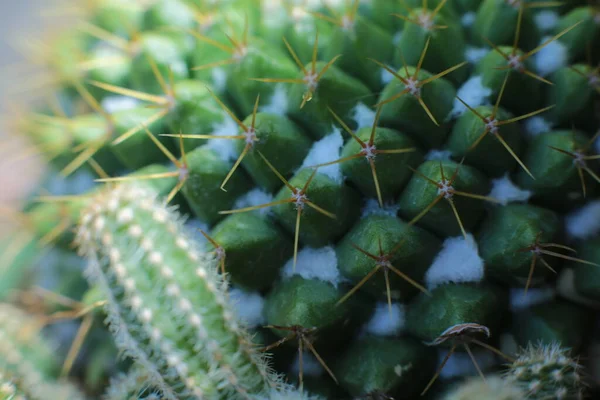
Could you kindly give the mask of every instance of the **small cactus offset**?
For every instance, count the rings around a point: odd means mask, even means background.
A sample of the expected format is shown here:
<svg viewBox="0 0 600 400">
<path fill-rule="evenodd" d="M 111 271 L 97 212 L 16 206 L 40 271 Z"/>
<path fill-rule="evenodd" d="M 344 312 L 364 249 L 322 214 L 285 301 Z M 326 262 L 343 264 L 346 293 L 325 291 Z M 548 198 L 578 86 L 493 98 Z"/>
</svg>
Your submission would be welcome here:
<svg viewBox="0 0 600 400">
<path fill-rule="evenodd" d="M 593 375 L 594 349 L 600 333 L 600 9 L 598 0 L 541 1 L 525 0 L 96 0 L 53 9 L 47 14 L 77 16 L 74 27 L 46 37 L 33 57 L 46 65 L 10 90 L 12 102 L 27 92 L 30 111 L 11 116 L 12 128 L 33 145 L 8 157 L 16 163 L 34 152 L 47 161 L 47 175 L 16 211 L 0 205 L 0 217 L 18 229 L 0 240 L 0 398 L 141 400 L 244 399 L 260 400 L 331 399 L 559 400 L 600 397 L 600 377 Z M 54 395 L 59 390 L 75 390 L 57 379 L 56 361 L 84 394 Z M 29 311 L 41 319 L 38 329 L 30 331 L 25 312 Z M 51 350 L 41 344 L 46 339 L 59 345 Z"/>
</svg>

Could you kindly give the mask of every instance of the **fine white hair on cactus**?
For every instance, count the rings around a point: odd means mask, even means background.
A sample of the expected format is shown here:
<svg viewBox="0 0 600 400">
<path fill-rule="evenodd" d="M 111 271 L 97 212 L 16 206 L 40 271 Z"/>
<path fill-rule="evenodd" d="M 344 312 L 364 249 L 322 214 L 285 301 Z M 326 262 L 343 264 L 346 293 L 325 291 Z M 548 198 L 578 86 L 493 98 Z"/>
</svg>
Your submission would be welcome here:
<svg viewBox="0 0 600 400">
<path fill-rule="evenodd" d="M 552 30 L 557 24 L 560 17 L 556 11 L 548 10 L 541 10 L 535 14 L 534 19 L 536 26 L 543 32 L 548 32 Z"/>
<path fill-rule="evenodd" d="M 397 303 L 392 303 L 391 312 L 387 303 L 385 302 L 378 302 L 370 319 L 364 326 L 364 331 L 367 333 L 379 336 L 394 336 L 400 334 L 403 330 L 405 326 L 405 309 L 404 305 Z"/>
<path fill-rule="evenodd" d="M 515 185 L 510 179 L 509 174 L 505 174 L 503 177 L 492 180 L 492 189 L 489 196 L 498 200 L 503 205 L 514 202 L 525 202 L 532 196 L 532 192 L 528 190 L 524 190 Z"/>
<path fill-rule="evenodd" d="M 227 79 L 227 75 L 225 70 L 220 67 L 216 67 L 218 68 L 213 68 L 211 72 L 212 84 L 215 90 L 219 93 L 224 92 L 226 89 Z"/>
<path fill-rule="evenodd" d="M 208 242 L 204 236 L 200 232 L 200 230 L 207 232 L 210 230 L 209 225 L 204 222 L 194 218 L 195 219 L 190 219 L 185 222 L 185 226 L 189 235 L 194 238 L 195 242 L 204 247 Z"/>
<path fill-rule="evenodd" d="M 512 311 L 517 311 L 548 302 L 555 298 L 556 294 L 556 290 L 552 287 L 545 287 L 541 288 L 529 288 L 527 293 L 523 292 L 523 288 L 510 288 L 510 307 Z"/>
<path fill-rule="evenodd" d="M 489 99 L 492 93 L 491 89 L 484 86 L 483 85 L 482 77 L 478 75 L 470 78 L 458 89 L 457 96 L 470 106 L 474 108 L 483 105 L 489 104 Z M 457 99 L 454 99 L 453 109 L 450 113 L 451 117 L 455 118 L 467 111 L 467 107 Z"/>
<path fill-rule="evenodd" d="M 333 127 L 333 132 L 313 144 L 300 169 L 337 160 L 339 157 L 340 151 L 344 143 L 341 132 L 337 127 Z M 319 168 L 319 173 L 325 174 L 336 182 L 340 184 L 342 183 L 342 175 L 339 163 Z"/>
<path fill-rule="evenodd" d="M 374 199 L 367 199 L 366 203 L 362 210 L 361 217 L 362 219 L 371 215 L 381 215 L 396 216 L 400 207 L 396 202 L 388 204 L 384 204 L 383 208 L 379 206 L 378 200 Z"/>
<path fill-rule="evenodd" d="M 476 17 L 476 13 L 474 12 L 466 12 L 461 18 L 461 25 L 465 27 L 471 27 L 475 21 Z"/>
<path fill-rule="evenodd" d="M 534 64 L 537 72 L 542 76 L 547 76 L 567 65 L 569 59 L 568 48 L 559 41 L 555 40 L 544 47 L 534 56 Z M 543 38 L 541 43 L 545 43 L 550 37 Z"/>
<path fill-rule="evenodd" d="M 530 137 L 534 137 L 544 133 L 550 132 L 552 129 L 552 124 L 541 116 L 536 116 L 525 119 L 523 124 L 525 131 Z"/>
<path fill-rule="evenodd" d="M 245 323 L 247 327 L 252 328 L 259 326 L 264 325 L 265 319 L 263 315 L 264 299 L 258 292 L 250 292 L 237 288 L 232 288 L 230 291 L 230 296 L 234 310 L 240 319 Z"/>
<path fill-rule="evenodd" d="M 322 366 L 313 354 L 309 352 L 303 352 L 302 356 L 303 368 L 303 372 L 304 376 L 317 377 L 321 376 L 326 372 Z M 299 372 L 299 356 L 297 353 L 294 359 L 290 368 L 290 374 L 298 376 Z"/>
<path fill-rule="evenodd" d="M 352 117 L 355 121 L 357 125 L 356 130 L 367 127 L 372 127 L 375 117 L 375 111 L 370 108 L 363 103 L 358 103 L 351 112 L 352 113 Z"/>
<path fill-rule="evenodd" d="M 587 239 L 600 233 L 600 200 L 596 200 L 588 203 L 582 207 L 575 210 L 566 216 L 566 228 L 567 232 L 571 238 L 580 239 Z"/>
<path fill-rule="evenodd" d="M 473 376 L 478 373 L 476 368 L 468 353 L 454 352 L 445 365 L 440 374 L 441 378 L 450 378 L 466 376 Z M 479 368 L 483 371 L 492 367 L 496 364 L 496 361 L 493 353 L 484 349 L 475 348 L 471 348 L 471 350 Z M 442 349 L 438 349 L 438 364 L 441 364 L 442 360 L 446 357 L 448 350 Z"/>
<path fill-rule="evenodd" d="M 289 106 L 288 103 L 288 97 L 286 89 L 284 85 L 279 84 L 275 86 L 275 88 L 271 96 L 269 103 L 264 105 L 259 108 L 259 111 L 278 115 L 283 116 L 287 114 Z"/>
<path fill-rule="evenodd" d="M 259 188 L 254 188 L 248 192 L 238 198 L 234 204 L 233 209 L 245 208 L 264 204 L 269 203 L 273 200 L 273 195 Z M 271 207 L 266 207 L 262 208 L 253 211 L 261 215 L 268 215 L 271 211 Z"/>
<path fill-rule="evenodd" d="M 115 95 L 111 95 L 102 99 L 101 104 L 102 109 L 108 113 L 108 114 L 112 114 L 117 112 L 129 110 L 138 107 L 141 103 L 140 101 L 134 98 L 127 96 Z"/>
<path fill-rule="evenodd" d="M 238 153 L 236 150 L 236 143 L 232 140 L 225 140 L 217 138 L 209 139 L 206 146 L 216 152 L 222 160 L 228 162 L 237 159 Z M 212 128 L 213 130 L 211 134 L 217 136 L 221 136 L 234 135 L 238 134 L 239 128 L 236 122 L 229 116 L 224 113 L 223 116 L 223 120 L 219 123 L 214 124 Z"/>
<path fill-rule="evenodd" d="M 443 284 L 452 282 L 456 283 L 461 282 L 478 282 L 482 280 L 484 276 L 484 263 L 478 253 L 477 245 L 472 235 L 468 233 L 466 241 L 462 236 L 458 237 L 449 238 L 444 241 L 442 250 L 440 251 L 427 271 L 425 277 L 426 286 L 431 290 Z"/>
<path fill-rule="evenodd" d="M 294 273 L 294 266 L 293 259 L 287 261 L 282 270 L 282 275 L 284 279 L 294 275 L 298 275 L 306 279 L 317 279 L 331 283 L 336 287 L 341 282 L 342 278 L 338 269 L 336 253 L 334 247 L 329 246 L 317 249 L 308 247 L 304 248 L 297 253 L 297 262 Z"/>
<path fill-rule="evenodd" d="M 468 46 L 465 51 L 464 55 L 466 60 L 471 64 L 477 64 L 483 57 L 489 53 L 490 49 L 485 47 L 478 47 Z"/>
<path fill-rule="evenodd" d="M 429 161 L 434 160 L 450 160 L 453 153 L 449 150 L 444 150 L 432 149 L 425 155 L 425 159 Z"/>
</svg>

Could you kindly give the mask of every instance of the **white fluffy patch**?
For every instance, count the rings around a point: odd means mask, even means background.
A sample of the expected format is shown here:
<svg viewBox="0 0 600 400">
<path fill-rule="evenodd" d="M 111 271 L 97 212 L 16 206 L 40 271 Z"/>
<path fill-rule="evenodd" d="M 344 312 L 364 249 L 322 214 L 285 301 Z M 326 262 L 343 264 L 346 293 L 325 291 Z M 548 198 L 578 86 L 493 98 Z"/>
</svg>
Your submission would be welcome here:
<svg viewBox="0 0 600 400">
<path fill-rule="evenodd" d="M 547 32 L 552 30 L 557 24 L 560 16 L 556 11 L 548 10 L 543 10 L 535 13 L 534 19 L 536 26 L 543 32 Z"/>
<path fill-rule="evenodd" d="M 482 280 L 484 276 L 484 263 L 478 253 L 477 245 L 472 235 L 468 234 L 466 241 L 462 236 L 458 237 L 449 238 L 444 241 L 442 249 L 438 254 L 430 267 L 426 273 L 425 280 L 427 287 L 431 290 L 443 284 L 453 282 L 478 282 Z"/>
<path fill-rule="evenodd" d="M 596 200 L 588 203 L 584 206 L 568 214 L 566 218 L 566 228 L 568 233 L 571 238 L 582 239 L 587 239 L 600 233 L 600 200 Z"/>
<path fill-rule="evenodd" d="M 315 142 L 311 148 L 300 169 L 334 161 L 339 159 L 340 151 L 344 143 L 341 132 L 338 128 L 334 128 L 332 133 L 326 136 L 320 140 Z M 339 163 L 319 168 L 319 172 L 326 175 L 341 185 L 342 182 L 342 175 Z"/>
<path fill-rule="evenodd" d="M 227 139 L 209 139 L 206 146 L 216 152 L 223 161 L 232 161 L 237 159 L 238 154 L 235 148 L 235 141 Z M 224 113 L 224 116 L 221 122 L 213 125 L 213 130 L 210 135 L 222 136 L 239 134 L 239 127 L 233 119 Z"/>
<path fill-rule="evenodd" d="M 400 334 L 405 325 L 405 309 L 404 305 L 397 303 L 392 303 L 391 314 L 387 302 L 377 302 L 374 312 L 371 318 L 365 326 L 365 331 L 368 333 L 379 336 L 391 336 Z"/>
<path fill-rule="evenodd" d="M 237 288 L 232 288 L 230 291 L 230 297 L 232 301 L 233 308 L 237 316 L 250 328 L 265 325 L 265 319 L 263 315 L 264 300 L 258 292 L 247 292 Z"/>
<path fill-rule="evenodd" d="M 461 18 L 461 22 L 462 26 L 467 27 L 471 27 L 475 21 L 476 17 L 476 13 L 474 12 L 466 12 Z"/>
<path fill-rule="evenodd" d="M 303 352 L 302 356 L 303 366 L 303 372 L 304 376 L 317 377 L 321 376 L 325 373 L 324 369 L 316 358 L 312 353 L 308 352 Z M 290 373 L 295 376 L 299 376 L 299 356 L 296 352 L 296 355 L 290 369 Z"/>
<path fill-rule="evenodd" d="M 532 193 L 531 191 L 521 189 L 510 180 L 509 174 L 505 174 L 503 177 L 492 180 L 492 189 L 489 196 L 498 200 L 503 205 L 514 202 L 522 202 L 526 201 L 531 197 Z"/>
<path fill-rule="evenodd" d="M 210 230 L 209 225 L 197 219 L 190 219 L 185 222 L 185 226 L 188 231 L 188 234 L 193 238 L 195 243 L 198 243 L 202 248 L 208 243 L 205 237 L 201 234 L 200 230 L 208 233 Z"/>
<path fill-rule="evenodd" d="M 523 124 L 525 131 L 530 137 L 534 137 L 544 133 L 546 133 L 552 130 L 552 124 L 540 116 L 535 116 L 526 119 Z"/>
<path fill-rule="evenodd" d="M 353 118 L 357 124 L 357 130 L 367 127 L 372 127 L 375 119 L 376 112 L 364 104 L 359 102 L 352 111 Z"/>
<path fill-rule="evenodd" d="M 481 76 L 473 76 L 464 83 L 459 89 L 457 93 L 457 97 L 460 97 L 465 103 L 474 108 L 483 105 L 489 104 L 489 99 L 492 93 L 491 89 L 484 86 L 483 85 Z M 468 110 L 466 106 L 462 104 L 456 97 L 453 104 L 453 108 L 450 115 L 455 118 L 462 114 Z"/>
<path fill-rule="evenodd" d="M 392 73 L 387 70 L 383 68 L 381 68 L 381 81 L 384 86 L 388 84 L 393 81 L 395 77 L 394 76 Z"/>
<path fill-rule="evenodd" d="M 249 207 L 256 206 L 268 203 L 272 201 L 273 197 L 270 193 L 266 192 L 259 188 L 255 188 L 236 199 L 233 209 L 236 209 Z M 266 207 L 253 211 L 262 215 L 268 215 L 271 209 L 270 207 Z"/>
<path fill-rule="evenodd" d="M 468 46 L 465 51 L 465 59 L 471 64 L 477 64 L 483 57 L 487 55 L 490 50 L 488 49 L 490 48 L 483 47 L 479 48 L 479 47 Z"/>
<path fill-rule="evenodd" d="M 425 159 L 429 161 L 434 160 L 450 160 L 453 153 L 449 150 L 442 150 L 432 149 L 425 155 Z"/>
<path fill-rule="evenodd" d="M 380 207 L 378 201 L 375 199 L 368 199 L 365 204 L 362 210 L 361 219 L 370 215 L 383 215 L 396 216 L 400 206 L 396 204 L 398 203 L 384 204 L 383 208 Z"/>
<path fill-rule="evenodd" d="M 132 109 L 137 107 L 140 105 L 140 101 L 136 99 L 127 96 L 113 95 L 104 98 L 101 102 L 101 106 L 108 114 L 112 114 L 120 111 L 124 111 Z"/>
<path fill-rule="evenodd" d="M 293 258 L 287 261 L 283 268 L 282 273 L 283 278 L 289 278 L 295 275 L 298 275 L 306 279 L 317 279 L 332 283 L 335 286 L 341 282 L 342 278 L 338 269 L 337 262 L 337 256 L 333 247 L 329 246 L 317 249 L 308 247 L 304 248 L 298 252 L 295 273 L 293 267 Z"/>
<path fill-rule="evenodd" d="M 212 82 L 214 88 L 217 92 L 221 93 L 225 91 L 226 89 L 227 76 L 225 71 L 223 68 L 217 67 L 219 68 L 213 68 L 211 72 Z"/>
<path fill-rule="evenodd" d="M 287 93 L 284 85 L 277 85 L 270 99 L 269 103 L 260 107 L 260 111 L 263 112 L 284 116 L 288 113 L 288 102 Z"/>
<path fill-rule="evenodd" d="M 568 48 L 559 41 L 555 40 L 536 53 L 534 57 L 534 62 L 537 73 L 544 77 L 549 75 L 561 68 L 567 65 L 569 56 L 568 52 Z M 541 43 L 543 43 L 550 39 L 550 37 L 545 37 Z"/>
<path fill-rule="evenodd" d="M 556 290 L 552 287 L 546 287 L 542 288 L 529 288 L 526 295 L 523 288 L 510 288 L 510 308 L 512 311 L 516 311 L 529 308 L 533 306 L 551 301 L 556 295 Z"/>
<path fill-rule="evenodd" d="M 478 373 L 468 353 L 456 351 L 449 359 L 439 375 L 443 378 L 451 378 L 455 377 L 477 375 Z M 487 350 L 474 349 L 471 345 L 472 352 L 481 370 L 485 371 L 495 365 L 496 363 L 493 353 Z M 447 354 L 447 350 L 440 349 L 438 352 L 438 364 L 440 365 L 444 358 Z"/>
</svg>

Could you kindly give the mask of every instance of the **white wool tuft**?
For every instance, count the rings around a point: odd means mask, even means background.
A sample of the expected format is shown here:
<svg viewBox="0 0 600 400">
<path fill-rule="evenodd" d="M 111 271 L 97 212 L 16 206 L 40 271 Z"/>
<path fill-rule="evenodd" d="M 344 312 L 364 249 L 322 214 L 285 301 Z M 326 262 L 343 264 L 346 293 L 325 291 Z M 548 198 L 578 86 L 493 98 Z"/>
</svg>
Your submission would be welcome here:
<svg viewBox="0 0 600 400">
<path fill-rule="evenodd" d="M 365 332 L 379 336 L 391 336 L 400 334 L 404 328 L 405 324 L 405 309 L 404 305 L 397 303 L 392 303 L 391 313 L 387 302 L 377 302 L 374 312 L 371 318 L 365 326 Z"/>
<path fill-rule="evenodd" d="M 260 111 L 263 112 L 284 116 L 288 113 L 288 102 L 287 93 L 284 85 L 277 85 L 270 99 L 269 103 L 260 107 Z"/>
<path fill-rule="evenodd" d="M 462 26 L 467 27 L 468 27 L 472 26 L 475 21 L 476 17 L 476 13 L 474 12 L 466 12 L 461 18 L 461 22 Z"/>
<path fill-rule="evenodd" d="M 492 94 L 492 90 L 484 86 L 483 85 L 481 76 L 473 76 L 460 87 L 457 93 L 457 97 L 460 97 L 465 103 L 474 108 L 483 105 L 489 104 L 489 99 Z M 462 114 L 468 110 L 466 106 L 462 104 L 456 97 L 453 104 L 453 108 L 450 115 L 455 118 Z"/>
<path fill-rule="evenodd" d="M 571 238 L 582 239 L 587 239 L 600 233 L 600 200 L 596 200 L 588 203 L 584 206 L 568 214 L 566 218 L 566 228 L 568 233 Z"/>
<path fill-rule="evenodd" d="M 216 91 L 220 93 L 224 92 L 226 88 L 227 76 L 226 71 L 222 68 L 218 67 L 220 68 L 213 68 L 211 72 L 212 82 L 213 86 Z"/>
<path fill-rule="evenodd" d="M 326 372 L 322 366 L 313 354 L 309 352 L 303 352 L 302 356 L 303 366 L 303 372 L 304 376 L 317 377 L 321 376 Z M 295 375 L 295 376 L 299 375 L 299 356 L 296 352 L 296 355 L 290 369 L 290 374 Z"/>
<path fill-rule="evenodd" d="M 534 57 L 534 62 L 536 70 L 542 77 L 548 76 L 559 69 L 567 65 L 569 59 L 568 48 L 557 40 L 556 40 L 543 47 Z M 545 37 L 541 43 L 545 43 L 551 37 Z"/>
<path fill-rule="evenodd" d="M 484 276 L 484 263 L 478 253 L 477 245 L 472 235 L 468 233 L 466 241 L 462 236 L 458 237 L 449 238 L 444 241 L 442 250 L 438 254 L 430 267 L 427 271 L 425 277 L 425 282 L 429 290 L 431 290 L 443 284 L 453 282 L 478 282 L 482 280 Z"/>
<path fill-rule="evenodd" d="M 232 301 L 233 308 L 239 318 L 250 328 L 264 325 L 266 320 L 263 315 L 264 300 L 258 292 L 249 292 L 236 288 L 232 288 L 230 291 L 230 298 Z"/>
<path fill-rule="evenodd" d="M 556 290 L 552 287 L 546 287 L 542 288 L 529 288 L 526 295 L 523 288 L 510 288 L 510 308 L 512 311 L 516 311 L 529 308 L 533 306 L 551 301 L 556 295 Z"/>
<path fill-rule="evenodd" d="M 508 173 L 503 176 L 504 177 L 492 180 L 492 189 L 489 196 L 498 200 L 503 205 L 513 202 L 523 202 L 528 200 L 532 195 L 532 191 L 521 189 L 511 181 Z"/>
<path fill-rule="evenodd" d="M 365 204 L 362 210 L 361 219 L 370 215 L 383 215 L 396 216 L 399 210 L 399 206 L 396 202 L 388 204 L 384 204 L 384 208 L 380 208 L 378 200 L 374 199 L 368 199 Z"/>
<path fill-rule="evenodd" d="M 193 238 L 195 243 L 198 243 L 202 248 L 208 243 L 205 237 L 201 234 L 200 230 L 208 233 L 210 230 L 209 225 L 197 219 L 190 219 L 185 222 L 185 226 L 187 230 L 189 235 Z"/>
<path fill-rule="evenodd" d="M 320 140 L 315 142 L 311 148 L 300 169 L 317 165 L 333 161 L 339 159 L 340 151 L 344 143 L 341 132 L 337 127 L 333 127 L 333 132 Z M 319 172 L 326 175 L 341 185 L 342 182 L 342 174 L 339 164 L 331 165 L 319 168 Z"/>
<path fill-rule="evenodd" d="M 453 353 L 439 375 L 443 378 L 450 378 L 470 375 L 477 375 L 478 372 L 467 352 L 456 352 Z M 475 349 L 471 346 L 472 352 L 481 370 L 484 371 L 494 366 L 496 362 L 494 355 L 491 351 L 479 349 Z M 438 365 L 441 365 L 441 363 L 449 351 L 440 349 L 438 352 Z"/>
<path fill-rule="evenodd" d="M 471 64 L 477 64 L 481 59 L 487 55 L 490 50 L 488 49 L 490 48 L 482 47 L 480 48 L 476 47 L 468 46 L 465 51 L 465 59 Z"/>
<path fill-rule="evenodd" d="M 112 114 L 120 111 L 124 111 L 132 109 L 137 107 L 140 105 L 140 101 L 136 99 L 127 96 L 113 95 L 104 98 L 101 102 L 101 106 L 108 114 Z"/>
<path fill-rule="evenodd" d="M 559 15 L 556 11 L 548 10 L 543 10 L 536 13 L 534 17 L 535 25 L 543 32 L 547 32 L 552 30 L 557 24 L 559 19 Z"/>
<path fill-rule="evenodd" d="M 219 139 L 216 138 L 208 140 L 206 146 L 216 152 L 222 160 L 227 161 L 237 160 L 238 154 L 235 147 L 235 141 L 227 139 Z M 223 114 L 224 116 L 222 121 L 213 125 L 212 135 L 220 136 L 235 135 L 239 134 L 239 128 L 237 124 L 230 116 Z"/>
<path fill-rule="evenodd" d="M 429 161 L 434 160 L 450 160 L 453 153 L 449 150 L 442 150 L 432 149 L 425 155 L 425 159 Z"/>
<path fill-rule="evenodd" d="M 375 119 L 376 112 L 367 106 L 363 103 L 359 103 L 353 108 L 352 113 L 353 117 L 352 117 L 357 124 L 356 130 L 367 127 L 372 127 Z"/>
<path fill-rule="evenodd" d="M 236 199 L 233 209 L 236 209 L 249 207 L 256 206 L 268 203 L 273 200 L 273 195 L 259 188 L 255 188 Z M 270 207 L 266 207 L 253 211 L 262 215 L 268 215 L 272 209 Z"/>
<path fill-rule="evenodd" d="M 524 127 L 525 131 L 530 137 L 534 137 L 544 133 L 546 133 L 552 130 L 552 124 L 540 116 L 534 116 L 524 120 Z"/>
<path fill-rule="evenodd" d="M 304 248 L 298 252 L 295 273 L 293 267 L 293 258 L 287 261 L 282 270 L 282 277 L 289 278 L 294 275 L 298 275 L 306 279 L 313 279 L 313 278 L 332 283 L 335 287 L 341 282 L 342 278 L 338 269 L 335 249 L 330 246 L 317 249 L 308 247 Z"/>
</svg>

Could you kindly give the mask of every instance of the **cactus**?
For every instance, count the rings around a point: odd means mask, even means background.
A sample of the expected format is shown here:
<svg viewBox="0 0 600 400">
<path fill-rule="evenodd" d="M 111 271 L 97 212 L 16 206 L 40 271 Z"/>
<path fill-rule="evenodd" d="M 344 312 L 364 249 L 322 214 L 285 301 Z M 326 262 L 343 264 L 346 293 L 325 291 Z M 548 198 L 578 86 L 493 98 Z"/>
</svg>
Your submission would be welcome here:
<svg viewBox="0 0 600 400">
<path fill-rule="evenodd" d="M 522 363 L 527 355 L 551 364 L 571 349 L 573 356 L 587 358 L 600 294 L 600 140 L 599 91 L 600 4 L 596 1 L 541 2 L 528 0 L 96 0 L 68 10 L 81 12 L 82 22 L 52 39 L 35 60 L 44 60 L 49 71 L 21 86 L 40 95 L 33 108 L 13 123 L 49 164 L 47 177 L 17 211 L 0 209 L 0 216 L 20 226 L 17 234 L 0 238 L 0 300 L 22 302 L 21 293 L 38 284 L 84 305 L 105 304 L 106 328 L 72 340 L 81 354 L 60 355 L 98 376 L 93 385 L 79 375 L 87 392 L 111 399 L 206 399 L 417 398 L 421 396 L 460 398 L 569 398 L 583 392 L 587 382 L 560 389 L 497 373 L 503 362 Z M 89 289 L 80 279 L 82 274 L 52 260 L 52 255 L 73 255 L 74 243 L 87 266 Z M 105 364 L 109 331 L 125 362 Z M 1 370 L 6 390 L 27 391 L 11 370 Z M 527 349 L 515 355 L 506 342 Z M 60 336 L 58 330 L 47 329 L 47 336 Z"/>
</svg>

